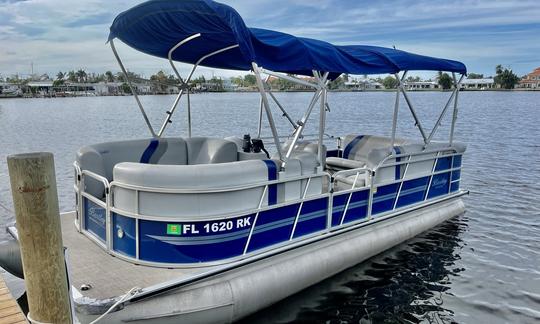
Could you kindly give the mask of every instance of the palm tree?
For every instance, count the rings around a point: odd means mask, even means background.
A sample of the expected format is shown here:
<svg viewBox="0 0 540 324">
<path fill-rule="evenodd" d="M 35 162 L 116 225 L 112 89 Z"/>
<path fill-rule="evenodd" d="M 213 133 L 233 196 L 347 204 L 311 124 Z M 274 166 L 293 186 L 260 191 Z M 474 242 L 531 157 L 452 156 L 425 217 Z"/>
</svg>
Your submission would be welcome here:
<svg viewBox="0 0 540 324">
<path fill-rule="evenodd" d="M 76 74 L 77 77 L 79 82 L 84 82 L 86 80 L 87 74 L 83 69 L 81 69 L 77 71 Z"/>
<path fill-rule="evenodd" d="M 502 64 L 501 66 L 500 64 L 496 66 L 496 74 L 499 75 L 503 73 L 503 69 Z"/>
<path fill-rule="evenodd" d="M 106 77 L 107 82 L 114 82 L 114 76 L 112 72 L 110 71 L 106 71 L 105 75 Z"/>
<path fill-rule="evenodd" d="M 57 80 L 63 80 L 65 76 L 65 75 L 64 73 L 60 71 L 61 72 L 58 72 L 56 76 L 57 78 Z"/>
<path fill-rule="evenodd" d="M 67 73 L 68 79 L 68 80 L 72 82 L 76 82 L 77 81 L 77 77 L 75 72 L 72 70 Z"/>
</svg>

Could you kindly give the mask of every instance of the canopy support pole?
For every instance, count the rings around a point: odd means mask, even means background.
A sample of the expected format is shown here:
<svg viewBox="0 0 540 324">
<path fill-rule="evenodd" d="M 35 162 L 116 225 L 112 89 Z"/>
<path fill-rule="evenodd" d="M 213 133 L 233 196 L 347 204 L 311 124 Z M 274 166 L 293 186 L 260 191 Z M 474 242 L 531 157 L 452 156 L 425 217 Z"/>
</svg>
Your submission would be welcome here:
<svg viewBox="0 0 540 324">
<path fill-rule="evenodd" d="M 193 39 L 200 37 L 202 35 L 199 33 L 192 35 L 182 40 L 169 50 L 168 55 L 168 60 L 173 70 L 181 83 L 185 85 L 186 84 L 180 75 L 177 69 L 172 60 L 172 55 L 174 51 L 184 44 L 192 40 Z"/>
<path fill-rule="evenodd" d="M 112 38 L 110 41 L 110 45 L 114 55 L 123 73 L 127 83 L 133 95 L 142 114 L 146 124 L 151 133 L 152 137 L 157 137 L 157 136 L 150 122 L 148 117 L 138 96 L 132 84 L 126 69 L 125 68 L 118 54 L 114 44 L 114 40 Z"/>
<path fill-rule="evenodd" d="M 449 146 L 452 146 L 453 142 L 454 133 L 455 125 L 457 120 L 458 110 L 458 103 L 459 87 L 462 80 L 464 76 L 464 74 L 461 75 L 460 81 L 456 84 L 456 88 L 458 88 L 458 90 L 455 97 L 453 113 L 452 122 L 451 126 L 449 142 Z M 455 73 L 453 73 L 454 83 L 456 82 Z"/>
<path fill-rule="evenodd" d="M 272 132 L 280 161 L 283 162 L 283 158 L 279 138 L 275 124 L 270 110 L 270 106 L 266 94 L 264 87 L 263 81 L 260 74 L 259 68 L 255 62 L 252 62 L 253 71 L 254 71 L 259 89 L 263 103 Z"/>
<path fill-rule="evenodd" d="M 307 110 L 301 120 L 297 122 L 298 126 L 295 130 L 294 133 L 293 139 L 288 148 L 285 159 L 288 161 L 296 144 L 302 133 L 305 127 L 306 122 L 310 115 L 317 101 L 321 95 L 321 89 L 318 89 L 312 98 Z"/>
<path fill-rule="evenodd" d="M 286 80 L 299 84 L 317 89 L 319 88 L 318 84 L 313 83 L 291 76 L 285 74 L 272 71 L 264 69 L 265 68 L 260 68 L 260 72 Z"/>
<path fill-rule="evenodd" d="M 260 99 L 259 112 L 259 120 L 258 127 L 257 138 L 259 138 L 261 137 L 262 129 L 263 111 L 264 107 L 263 106 L 263 102 L 262 95 Z M 266 84 L 266 82 L 269 78 L 271 76 L 268 76 L 265 81 Z"/>
<path fill-rule="evenodd" d="M 197 33 L 186 38 L 181 41 L 169 50 L 168 55 L 168 60 L 174 72 L 179 80 L 181 84 L 181 89 L 176 97 L 170 110 L 167 111 L 167 114 L 172 115 L 178 104 L 183 94 L 183 89 L 188 89 L 188 129 L 189 137 L 191 137 L 191 126 L 189 100 L 189 93 L 188 84 L 184 81 L 172 60 L 172 55 L 174 51 L 184 44 L 192 40 L 201 36 L 201 34 Z M 193 67 L 191 72 L 188 77 L 187 82 L 188 82 L 195 70 L 195 67 Z M 159 137 L 161 137 L 162 132 L 160 129 Z M 170 124 L 170 117 L 168 122 Z"/>
<path fill-rule="evenodd" d="M 398 73 L 394 74 L 395 77 L 398 83 L 398 86 L 396 90 L 395 106 L 394 108 L 392 125 L 391 144 L 391 149 L 394 147 L 395 143 L 395 139 L 397 127 L 398 112 L 399 108 L 399 103 L 400 93 L 399 86 L 403 81 L 407 73 L 407 71 L 405 71 L 402 76 L 401 78 L 400 78 Z"/>
<path fill-rule="evenodd" d="M 322 77 L 318 71 L 316 74 L 315 74 L 319 83 L 321 90 L 320 110 L 319 123 L 318 151 L 319 160 L 321 171 L 324 167 L 324 163 L 326 159 L 325 152 L 323 152 L 323 147 L 324 133 L 326 121 L 327 94 L 326 81 L 328 77 L 329 73 L 325 72 Z"/>
<path fill-rule="evenodd" d="M 297 124 L 295 123 L 287 112 L 283 107 L 281 104 L 274 95 L 270 89 L 267 90 L 267 91 L 270 96 L 282 112 L 283 113 L 282 116 L 286 117 L 289 122 L 295 129 L 297 128 Z"/>
<path fill-rule="evenodd" d="M 415 121 L 415 126 L 417 126 L 423 138 L 425 144 L 429 143 L 428 142 L 426 134 L 415 111 L 413 106 L 404 87 L 402 83 L 398 84 L 398 88 L 402 93 Z"/>
<path fill-rule="evenodd" d="M 191 113 L 190 94 L 190 90 L 188 86 L 187 93 L 187 110 L 188 128 L 188 137 L 191 138 L 192 136 L 192 128 L 191 117 Z"/>
<path fill-rule="evenodd" d="M 268 83 L 270 76 L 269 74 L 268 76 L 264 82 L 265 88 L 266 93 L 269 95 L 276 104 L 281 111 L 282 112 L 282 116 L 286 117 L 287 119 L 295 130 L 298 126 L 293 120 L 281 104 L 274 95 L 270 88 L 270 86 Z M 258 137 L 262 136 L 261 135 L 262 123 L 262 114 L 263 106 L 262 97 L 260 103 L 259 120 Z"/>
<path fill-rule="evenodd" d="M 442 120 L 445 116 L 448 109 L 454 98 L 459 90 L 459 85 L 462 81 L 462 80 L 464 76 L 463 74 L 458 82 L 456 82 L 456 80 L 455 73 L 452 73 L 453 77 L 453 81 L 454 89 L 451 94 L 442 111 L 438 119 L 428 137 L 427 140 L 426 144 L 429 144 L 434 136 L 436 131 L 441 124 Z M 457 102 L 454 102 L 454 105 L 457 105 Z"/>
<path fill-rule="evenodd" d="M 212 56 L 237 47 L 240 45 L 236 44 L 236 45 L 229 46 L 215 51 L 208 54 L 200 58 L 194 65 L 184 83 L 170 111 L 167 111 L 167 116 L 161 127 L 157 137 L 161 137 L 166 128 L 169 123 L 171 123 L 171 119 L 182 96 L 193 74 L 196 69 L 200 64 L 202 62 L 206 59 Z M 194 35 L 187 38 L 193 39 L 197 35 Z M 176 48 L 185 43 L 175 45 Z M 175 68 L 175 73 L 179 73 L 178 72 Z M 176 75 L 179 76 L 179 74 Z"/>
<path fill-rule="evenodd" d="M 259 109 L 259 120 L 258 125 L 257 138 L 260 138 L 262 134 L 262 127 L 263 113 L 264 105 L 263 100 L 261 95 Z"/>
</svg>

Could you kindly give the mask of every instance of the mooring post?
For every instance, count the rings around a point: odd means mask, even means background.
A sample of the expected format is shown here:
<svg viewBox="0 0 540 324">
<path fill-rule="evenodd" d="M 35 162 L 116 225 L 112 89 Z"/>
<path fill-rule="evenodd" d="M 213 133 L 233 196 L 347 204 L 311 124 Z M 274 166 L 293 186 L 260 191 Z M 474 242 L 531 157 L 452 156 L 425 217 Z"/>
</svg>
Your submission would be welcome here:
<svg viewBox="0 0 540 324">
<path fill-rule="evenodd" d="M 55 175 L 53 153 L 28 153 L 8 156 L 7 160 L 16 219 L 26 287 L 29 310 L 29 319 L 43 323 L 72 323 L 67 277 L 63 251 L 57 191 Z"/>
</svg>

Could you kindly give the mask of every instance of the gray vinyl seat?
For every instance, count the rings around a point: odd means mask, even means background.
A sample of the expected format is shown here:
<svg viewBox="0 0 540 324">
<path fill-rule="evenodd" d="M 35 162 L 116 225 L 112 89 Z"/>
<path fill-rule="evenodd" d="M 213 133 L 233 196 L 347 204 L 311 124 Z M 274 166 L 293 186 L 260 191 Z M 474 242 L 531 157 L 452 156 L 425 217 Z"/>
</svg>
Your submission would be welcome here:
<svg viewBox="0 0 540 324">
<path fill-rule="evenodd" d="M 105 143 L 84 147 L 77 154 L 77 162 L 82 170 L 91 171 L 118 185 L 112 187 L 112 203 L 115 208 L 133 213 L 155 216 L 205 216 L 235 213 L 257 208 L 264 194 L 262 206 L 298 200 L 304 192 L 309 196 L 320 194 L 323 189 L 319 179 L 311 180 L 308 190 L 304 190 L 308 183 L 307 179 L 296 179 L 300 176 L 317 173 L 318 162 L 316 154 L 309 152 L 298 152 L 289 162 L 286 170 L 280 170 L 281 161 L 267 159 L 266 154 L 239 152 L 239 148 L 235 141 L 215 138 L 196 137 L 186 139 L 178 138 L 137 140 Z M 102 199 L 106 196 L 104 184 L 90 177 L 85 177 L 83 190 L 93 196 Z M 274 180 L 282 180 L 284 182 L 270 186 L 265 193 L 264 189 L 267 182 Z M 141 188 L 137 193 L 134 188 Z"/>
<path fill-rule="evenodd" d="M 366 166 L 368 162 L 368 155 L 375 149 L 386 149 L 390 152 L 392 143 L 391 138 L 371 135 L 361 135 L 351 134 L 344 137 L 343 142 L 343 153 L 342 157 L 329 157 L 326 159 L 326 163 L 328 170 L 333 172 L 351 169 L 362 168 Z M 407 139 L 396 138 L 393 145 L 402 145 L 410 143 Z"/>
<path fill-rule="evenodd" d="M 302 175 L 316 173 L 316 169 L 320 166 L 318 155 L 318 144 L 308 141 L 302 140 L 298 140 L 292 152 L 291 157 L 300 160 L 302 167 Z M 283 145 L 282 149 L 283 155 L 287 152 L 293 140 L 287 140 Z M 326 156 L 326 146 L 322 144 L 322 151 L 324 152 L 324 156 Z M 276 154 L 273 158 L 277 158 Z"/>
<path fill-rule="evenodd" d="M 427 145 L 419 143 L 411 143 L 405 140 L 400 140 L 395 142 L 404 144 L 396 145 L 391 149 L 389 145 L 383 147 L 371 149 L 365 158 L 364 166 L 372 170 L 376 169 L 375 177 L 372 179 L 375 184 L 389 183 L 402 178 L 406 180 L 429 175 L 433 167 L 438 151 L 442 153 L 463 153 L 466 149 L 466 145 L 459 143 L 454 143 L 451 147 L 446 143 L 431 143 Z M 352 188 L 356 174 L 342 176 L 338 175 L 334 178 L 335 188 L 336 191 L 350 189 Z M 358 177 L 355 187 L 360 187 L 371 184 L 368 181 L 367 173 L 363 173 Z M 415 154 L 407 158 L 387 158 L 393 154 Z M 407 171 L 405 175 L 405 164 L 395 165 L 395 163 L 408 161 Z M 380 143 L 385 141 L 377 141 Z"/>
<path fill-rule="evenodd" d="M 187 165 L 224 163 L 237 161 L 237 145 L 230 141 L 224 139 L 201 137 L 194 137 L 185 139 L 187 150 Z"/>
<path fill-rule="evenodd" d="M 102 143 L 83 147 L 77 153 L 76 160 L 82 170 L 87 170 L 106 178 L 109 182 L 113 181 L 113 169 L 120 162 L 131 162 L 147 164 L 172 165 L 188 165 L 225 163 L 237 161 L 237 148 L 235 143 L 224 139 L 201 137 L 194 137 L 189 139 L 175 138 L 145 139 Z M 89 177 L 85 177 L 85 191 L 99 198 L 104 197 L 104 187 L 102 183 Z"/>
</svg>

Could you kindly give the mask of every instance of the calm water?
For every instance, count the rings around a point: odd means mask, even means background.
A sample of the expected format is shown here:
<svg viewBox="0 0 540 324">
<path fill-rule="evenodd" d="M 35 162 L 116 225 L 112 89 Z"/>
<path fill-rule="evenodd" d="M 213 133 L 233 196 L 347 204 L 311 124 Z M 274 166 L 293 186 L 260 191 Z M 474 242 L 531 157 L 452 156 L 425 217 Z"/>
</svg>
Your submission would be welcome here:
<svg viewBox="0 0 540 324">
<path fill-rule="evenodd" d="M 540 93 L 477 92 L 460 94 L 460 117 L 457 127 L 456 140 L 468 143 L 462 176 L 462 186 L 472 192 L 465 200 L 468 209 L 465 214 L 389 251 L 285 300 L 274 306 L 253 316 L 244 322 L 387 323 L 401 322 L 468 323 L 538 323 L 540 319 L 540 160 Z M 33 151 L 52 151 L 55 156 L 61 211 L 73 210 L 72 165 L 75 151 L 83 145 L 105 141 L 146 137 L 148 133 L 131 97 L 91 97 L 82 98 L 0 100 L 0 225 L 13 221 L 12 207 L 6 163 L 6 154 Z M 230 136 L 256 132 L 258 98 L 255 93 L 240 94 L 201 94 L 192 96 L 194 135 Z M 394 97 L 392 93 L 332 93 L 329 98 L 332 110 L 328 118 L 327 133 L 334 135 L 353 133 L 389 135 Z M 426 128 L 431 129 L 448 93 L 410 93 Z M 142 98 L 155 125 L 159 125 L 173 98 L 166 96 L 147 96 Z M 296 120 L 311 94 L 305 93 L 278 94 Z M 408 111 L 402 106 L 399 122 L 400 136 L 419 137 Z M 169 129 L 169 135 L 180 136 L 186 134 L 186 114 L 182 108 Z M 276 113 L 281 133 L 291 132 L 285 120 Z M 449 123 L 448 117 L 440 129 L 440 138 L 447 136 Z M 0 241 L 8 237 L 0 230 Z"/>
</svg>

